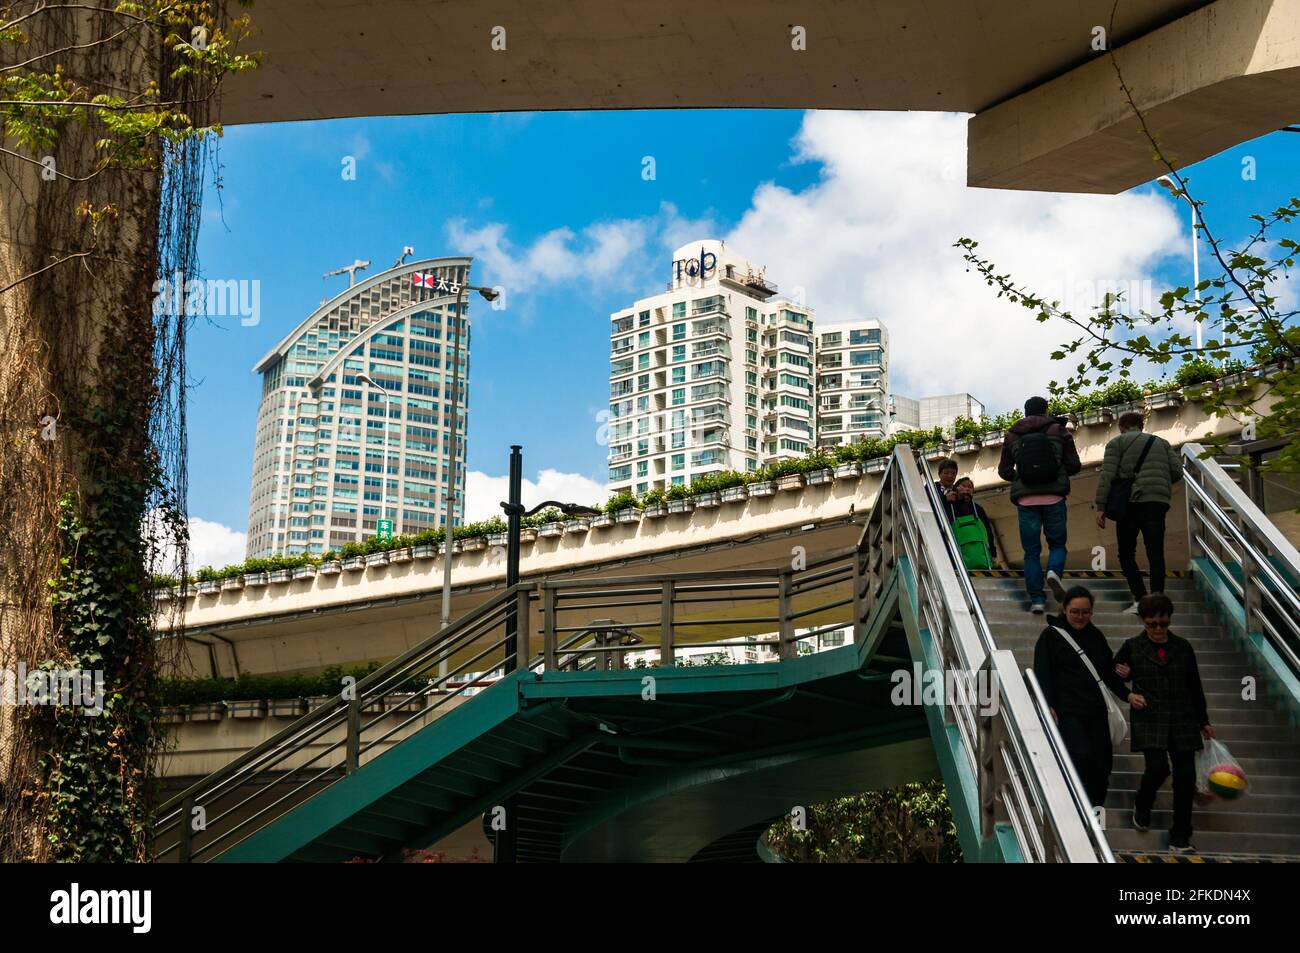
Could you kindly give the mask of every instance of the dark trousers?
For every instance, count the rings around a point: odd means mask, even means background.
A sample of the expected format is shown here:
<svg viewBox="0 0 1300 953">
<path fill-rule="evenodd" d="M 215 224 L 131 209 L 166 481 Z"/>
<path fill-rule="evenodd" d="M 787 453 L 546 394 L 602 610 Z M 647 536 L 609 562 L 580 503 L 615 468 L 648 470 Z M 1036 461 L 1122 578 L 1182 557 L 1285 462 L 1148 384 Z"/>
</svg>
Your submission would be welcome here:
<svg viewBox="0 0 1300 953">
<path fill-rule="evenodd" d="M 1065 745 L 1091 804 L 1095 806 L 1103 806 L 1106 798 L 1113 761 L 1113 752 L 1106 713 L 1083 715 L 1058 711 L 1058 727 Z"/>
<path fill-rule="evenodd" d="M 1147 750 L 1143 752 L 1145 759 L 1145 769 L 1140 781 L 1135 800 L 1135 807 L 1139 813 L 1149 814 L 1158 790 L 1171 775 L 1170 762 L 1172 760 L 1173 792 L 1173 822 L 1170 832 L 1170 844 L 1182 846 L 1189 842 L 1192 832 L 1192 809 L 1196 783 L 1195 762 L 1196 751 Z"/>
<path fill-rule="evenodd" d="M 1161 503 L 1130 502 L 1125 517 L 1117 522 L 1116 527 L 1120 565 L 1135 600 L 1140 599 L 1147 594 L 1142 573 L 1138 566 L 1136 558 L 1137 536 L 1142 535 L 1150 569 L 1151 592 L 1164 592 L 1166 570 L 1164 543 L 1168 505 Z"/>
</svg>

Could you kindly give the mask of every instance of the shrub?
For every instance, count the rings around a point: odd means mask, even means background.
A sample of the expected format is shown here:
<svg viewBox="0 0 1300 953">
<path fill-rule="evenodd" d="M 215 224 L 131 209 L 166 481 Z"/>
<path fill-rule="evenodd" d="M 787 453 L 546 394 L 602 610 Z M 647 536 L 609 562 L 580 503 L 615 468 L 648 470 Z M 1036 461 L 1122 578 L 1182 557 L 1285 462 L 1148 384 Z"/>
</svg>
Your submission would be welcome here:
<svg viewBox="0 0 1300 953">
<path fill-rule="evenodd" d="M 619 510 L 635 507 L 637 502 L 636 497 L 629 491 L 622 492 L 611 496 L 604 506 L 604 513 L 613 513 Z"/>
</svg>

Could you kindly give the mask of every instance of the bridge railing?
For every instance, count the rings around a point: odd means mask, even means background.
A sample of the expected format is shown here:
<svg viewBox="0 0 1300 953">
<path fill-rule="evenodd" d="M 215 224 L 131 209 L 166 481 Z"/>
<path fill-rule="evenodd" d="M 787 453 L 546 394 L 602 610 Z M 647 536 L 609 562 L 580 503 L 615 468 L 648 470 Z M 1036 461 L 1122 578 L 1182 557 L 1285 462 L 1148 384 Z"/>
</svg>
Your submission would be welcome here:
<svg viewBox="0 0 1300 953">
<path fill-rule="evenodd" d="M 1182 451 L 1190 558 L 1208 560 L 1237 600 L 1245 633 L 1261 633 L 1293 675 L 1300 676 L 1300 597 L 1295 589 L 1300 583 L 1300 553 L 1214 459 L 1201 459 L 1206 450 L 1201 444 L 1185 444 Z"/>
<path fill-rule="evenodd" d="M 915 608 L 920 628 L 930 631 L 946 685 L 953 684 L 944 704 L 944 722 L 956 735 L 968 769 L 977 777 L 983 837 L 992 837 L 998 824 L 1009 824 L 1025 861 L 1113 862 L 1112 856 L 1044 705 L 1031 694 L 1010 651 L 998 650 L 935 493 L 933 477 L 925 460 L 918 461 L 908 445 L 897 445 L 883 478 L 880 494 L 862 535 L 859 557 L 865 561 L 858 602 L 868 617 L 885 581 L 901 559 L 908 560 L 915 583 Z"/>
<path fill-rule="evenodd" d="M 534 592 L 516 585 L 354 684 L 341 686 L 341 692 L 263 743 L 165 803 L 157 812 L 154 833 L 154 858 L 184 862 L 209 859 L 230 848 L 429 723 L 510 668 L 518 657 L 528 658 L 529 612 Z"/>
</svg>

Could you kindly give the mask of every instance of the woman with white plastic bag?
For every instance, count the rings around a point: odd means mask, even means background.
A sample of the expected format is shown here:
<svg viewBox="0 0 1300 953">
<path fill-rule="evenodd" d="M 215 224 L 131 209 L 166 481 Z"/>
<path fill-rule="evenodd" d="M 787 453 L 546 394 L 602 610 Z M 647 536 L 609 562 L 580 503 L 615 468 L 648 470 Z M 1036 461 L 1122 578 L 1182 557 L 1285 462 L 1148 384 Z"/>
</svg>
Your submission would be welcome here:
<svg viewBox="0 0 1300 953">
<path fill-rule="evenodd" d="M 1202 739 L 1213 739 L 1215 732 L 1208 718 L 1207 704 L 1192 644 L 1170 631 L 1170 618 L 1174 610 L 1172 601 L 1162 593 L 1146 595 L 1137 605 L 1145 631 L 1123 643 L 1115 657 L 1117 675 L 1130 680 L 1133 688 L 1131 750 L 1144 754 L 1145 766 L 1134 800 L 1133 825 L 1137 831 L 1149 831 L 1156 793 L 1173 774 L 1173 817 L 1169 837 L 1169 849 L 1177 854 L 1195 851 L 1191 843 L 1193 799 L 1196 793 L 1196 753 L 1203 748 Z"/>
<path fill-rule="evenodd" d="M 1079 585 L 1064 593 L 1061 616 L 1050 617 L 1035 647 L 1034 672 L 1092 806 L 1104 806 L 1113 762 L 1113 747 L 1124 739 L 1128 727 L 1121 702 L 1127 703 L 1131 693 L 1114 671 L 1114 657 L 1103 633 L 1092 623 L 1093 597 L 1089 590 Z"/>
</svg>

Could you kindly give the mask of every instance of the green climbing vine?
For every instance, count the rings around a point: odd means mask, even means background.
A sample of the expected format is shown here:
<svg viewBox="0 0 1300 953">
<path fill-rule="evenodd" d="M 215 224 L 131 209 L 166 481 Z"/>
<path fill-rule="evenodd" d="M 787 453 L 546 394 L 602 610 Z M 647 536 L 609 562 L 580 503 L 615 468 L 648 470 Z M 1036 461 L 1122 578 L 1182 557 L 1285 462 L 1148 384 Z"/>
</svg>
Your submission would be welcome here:
<svg viewBox="0 0 1300 953">
<path fill-rule="evenodd" d="M 157 639 L 148 579 L 166 553 L 185 567 L 185 336 L 192 316 L 153 307 L 157 280 L 197 275 L 197 238 L 208 147 L 222 133 L 213 106 L 222 79 L 257 66 L 258 56 L 240 51 L 251 30 L 249 18 L 228 16 L 226 0 L 174 0 L 65 4 L 32 1 L 0 6 L 0 164 L 8 181 L 0 199 L 0 442 L 0 662 L 30 671 L 91 673 L 102 690 L 92 704 L 33 704 L 7 709 L 0 730 L 0 854 L 4 859 L 99 862 L 147 859 L 156 765 L 166 737 L 156 718 L 169 640 Z"/>
</svg>

